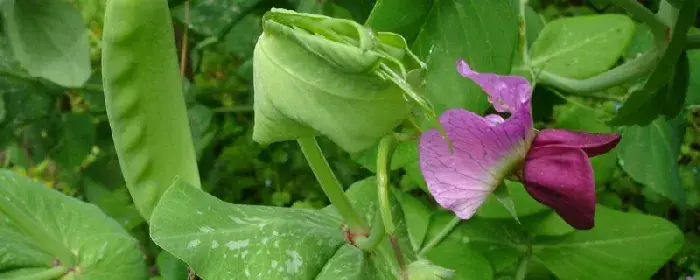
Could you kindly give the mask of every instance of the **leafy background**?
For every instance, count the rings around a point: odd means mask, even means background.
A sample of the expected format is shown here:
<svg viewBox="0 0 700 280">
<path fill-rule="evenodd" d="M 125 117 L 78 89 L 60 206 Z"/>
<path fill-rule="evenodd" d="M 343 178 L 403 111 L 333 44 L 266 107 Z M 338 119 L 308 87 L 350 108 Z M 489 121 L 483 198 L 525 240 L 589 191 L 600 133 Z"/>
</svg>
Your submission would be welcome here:
<svg viewBox="0 0 700 280">
<path fill-rule="evenodd" d="M 461 12 L 481 14 L 492 10 L 457 6 L 454 1 L 437 1 L 427 13 L 417 8 L 406 11 L 396 9 L 411 1 L 411 7 L 431 7 L 432 0 L 393 1 L 377 0 L 383 8 L 372 11 L 376 1 L 322 0 L 205 0 L 191 2 L 185 92 L 191 126 L 204 190 L 221 200 L 232 203 L 283 206 L 318 210 L 329 204 L 295 143 L 284 142 L 262 147 L 252 141 L 252 53 L 257 37 L 261 34 L 260 17 L 273 6 L 367 22 L 378 29 L 395 31 L 406 37 L 417 54 L 431 63 L 452 63 L 458 55 L 481 61 L 484 72 L 518 73 L 520 57 L 513 51 L 518 39 L 502 26 L 517 24 L 513 18 L 501 17 L 499 13 L 481 15 L 489 20 L 450 21 Z M 39 0 L 1 1 L 3 16 L 0 49 L 0 163 L 2 167 L 30 177 L 47 187 L 96 205 L 139 241 L 152 279 L 183 279 L 187 273 L 182 263 L 148 239 L 148 227 L 135 208 L 122 179 L 107 120 L 100 75 L 100 42 L 105 0 L 49 1 L 44 18 L 25 17 Z M 644 82 L 638 81 L 582 96 L 544 85 L 536 86 L 533 107 L 537 127 L 555 127 L 596 132 L 620 132 L 624 135 L 619 147 L 609 154 L 593 159 L 600 214 L 616 209 L 659 217 L 651 223 L 611 212 L 597 226 L 626 224 L 639 227 L 633 232 L 618 232 L 610 236 L 597 231 L 569 236 L 567 227 L 543 221 L 536 230 L 547 237 L 534 243 L 534 260 L 529 276 L 535 279 L 561 278 L 574 279 L 581 276 L 569 271 L 579 269 L 557 260 L 575 257 L 583 259 L 588 268 L 615 272 L 641 256 L 651 259 L 673 255 L 654 275 L 654 279 L 675 279 L 700 272 L 700 51 L 687 51 L 688 85 L 683 111 L 676 118 L 659 117 L 646 126 L 610 127 L 605 121 L 615 115 L 630 90 Z M 531 1 L 526 13 L 533 65 L 542 65 L 545 70 L 570 78 L 587 78 L 639 55 L 652 44 L 647 27 L 621 15 L 623 11 L 605 1 L 540 1 Z M 507 216 L 486 206 L 474 221 L 462 226 L 434 251 L 442 252 L 464 243 L 464 235 L 476 241 L 475 249 L 489 245 L 479 243 L 480 234 L 484 239 L 502 236 L 501 248 L 489 248 L 487 256 L 472 249 L 429 256 L 431 260 L 446 267 L 476 267 L 474 273 L 457 277 L 512 275 L 508 256 L 517 255 L 524 236 L 518 226 L 504 220 L 498 229 L 479 219 Z M 406 215 L 417 217 L 406 222 L 413 243 L 436 234 L 433 229 L 450 219 L 441 213 L 425 219 L 433 209 L 417 169 L 415 142 L 401 145 L 392 163 L 392 181 L 407 194 L 401 203 L 419 205 L 405 208 Z M 668 232 L 660 220 L 670 221 L 683 231 L 684 240 L 680 251 L 661 252 L 650 239 L 647 247 L 632 251 L 629 247 L 587 248 L 576 251 L 557 250 L 553 242 L 577 244 L 576 240 L 605 240 L 646 231 Z M 440 93 L 461 90 L 473 92 L 475 87 L 447 70 L 438 69 L 427 73 L 429 87 L 426 92 L 439 110 L 456 105 L 483 112 L 489 108 L 484 96 L 464 94 L 464 100 Z M 327 139 L 321 139 L 321 147 L 345 187 L 373 173 L 372 153 L 346 154 Z M 485 33 L 504 34 L 501 42 L 471 40 L 472 44 L 463 44 L 465 31 L 476 26 Z M 171 1 L 177 44 L 181 48 L 185 13 L 181 1 Z M 573 35 L 564 37 L 561 22 L 545 26 L 547 22 L 566 17 L 574 17 L 565 26 Z M 478 270 L 478 265 L 490 263 L 496 272 Z M 391 13 L 402 14 L 401 21 L 389 20 Z M 552 214 L 532 209 L 531 213 L 544 216 Z M 652 10 L 657 4 L 653 1 L 644 1 Z M 505 0 L 494 4 L 509 8 Z M 495 255 L 504 260 L 500 264 L 493 261 Z M 604 252 L 619 256 L 609 260 Z M 493 58 L 480 55 L 489 50 Z"/>
</svg>

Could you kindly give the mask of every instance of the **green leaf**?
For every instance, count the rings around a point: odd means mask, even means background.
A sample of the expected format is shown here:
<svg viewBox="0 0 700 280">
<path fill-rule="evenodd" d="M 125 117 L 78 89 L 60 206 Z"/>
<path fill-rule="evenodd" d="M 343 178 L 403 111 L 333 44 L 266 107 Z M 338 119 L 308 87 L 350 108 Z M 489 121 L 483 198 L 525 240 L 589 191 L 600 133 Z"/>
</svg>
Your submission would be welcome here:
<svg viewBox="0 0 700 280">
<path fill-rule="evenodd" d="M 671 39 L 665 52 L 647 80 L 643 88 L 632 92 L 623 105 L 617 112 L 614 118 L 607 122 L 611 125 L 646 125 L 652 122 L 658 115 L 662 114 L 670 118 L 675 117 L 678 113 L 685 98 L 685 90 L 687 86 L 688 65 L 683 56 L 684 48 L 686 41 L 686 33 L 695 20 L 696 9 L 690 1 L 686 1 L 686 7 L 680 10 L 671 35 Z M 661 88 L 670 82 L 669 89 Z M 668 71 L 673 67 L 675 71 Z"/>
<path fill-rule="evenodd" d="M 177 280 L 188 279 L 188 273 L 186 265 L 182 261 L 178 259 L 174 256 L 166 251 L 161 251 L 158 255 L 156 259 L 156 263 L 162 280 Z"/>
<path fill-rule="evenodd" d="M 339 248 L 326 264 L 318 275 L 313 279 L 320 280 L 334 280 L 338 279 L 357 280 L 371 279 L 370 268 L 365 261 L 364 252 L 355 246 L 349 244 L 345 244 Z"/>
<path fill-rule="evenodd" d="M 541 69 L 565 77 L 580 79 L 584 79 L 606 71 L 614 65 L 629 43 L 634 33 L 635 23 L 627 15 L 613 14 L 605 14 L 603 15 L 590 15 L 559 19 L 548 23 L 533 45 L 531 53 L 531 63 L 536 72 Z"/>
<path fill-rule="evenodd" d="M 668 198 L 676 204 L 682 205 L 685 199 L 684 190 L 680 180 L 677 161 L 680 149 L 681 141 L 679 137 L 679 128 L 661 116 L 647 126 L 631 126 L 624 129 L 621 141 L 618 146 L 618 155 L 621 166 L 634 180 L 650 187 L 658 193 Z"/>
<path fill-rule="evenodd" d="M 649 279 L 672 256 L 680 249 L 683 243 L 683 235 L 675 225 L 661 218 L 612 210 L 599 205 L 596 209 L 596 225 L 592 230 L 584 231 L 577 231 L 569 235 L 561 237 L 547 237 L 538 239 L 533 247 L 533 255 L 535 260 L 542 263 L 548 268 L 560 279 Z"/>
<path fill-rule="evenodd" d="M 65 1 L 14 0 L 4 4 L 2 8 L 4 16 L 5 28 L 12 45 L 13 52 L 22 65 L 32 76 L 45 78 L 57 84 L 68 87 L 80 87 L 87 81 L 91 74 L 90 56 L 87 32 L 81 17 L 80 12 Z"/>
<path fill-rule="evenodd" d="M 463 77 L 456 71 L 455 62 L 463 57 L 475 71 L 502 74 L 507 74 L 510 70 L 517 41 L 517 16 L 510 0 L 470 1 L 466 4 L 456 0 L 436 1 L 413 45 L 414 51 L 428 63 L 426 82 L 427 86 L 425 95 L 432 102 L 438 114 L 449 108 L 463 108 L 479 113 L 490 107 L 485 95 L 479 87 L 470 80 Z"/>
<path fill-rule="evenodd" d="M 287 277 L 291 279 L 312 279 L 344 242 L 339 219 L 315 210 L 281 208 L 264 206 L 228 204 L 179 180 L 165 192 L 156 207 L 151 218 L 150 236 L 156 244 L 187 263 L 203 279 L 223 277 L 234 279 L 242 279 L 259 276 L 263 278 L 280 279 Z"/>
<path fill-rule="evenodd" d="M 114 219 L 127 231 L 131 231 L 135 229 L 146 222 L 140 214 L 133 203 L 127 189 L 120 186 L 118 189 L 111 190 L 93 181 L 88 178 L 84 178 L 83 191 L 87 201 L 97 205 L 101 210 Z"/>
<path fill-rule="evenodd" d="M 133 238 L 113 220 L 105 215 L 95 206 L 61 194 L 27 178 L 6 170 L 0 170 L 0 197 L 3 201 L 0 205 L 0 243 L 0 278 L 26 276 L 39 273 L 47 273 L 61 267 L 64 272 L 54 276 L 63 279 L 146 279 L 146 266 L 137 241 Z M 55 279 L 45 276 L 37 279 Z"/>
<path fill-rule="evenodd" d="M 391 158 L 390 170 L 396 170 L 404 167 L 412 162 L 418 161 L 418 144 L 416 139 L 415 140 L 402 142 L 397 145 L 393 155 Z M 378 142 L 370 148 L 357 153 L 351 154 L 353 160 L 369 170 L 376 173 L 377 156 L 378 148 Z"/>
<path fill-rule="evenodd" d="M 65 113 L 60 117 L 62 118 L 61 127 L 61 134 L 57 146 L 52 154 L 52 158 L 58 162 L 65 168 L 72 168 L 81 165 L 86 156 L 90 153 L 96 140 L 96 135 L 95 126 L 92 122 L 90 115 L 82 113 Z"/>
<path fill-rule="evenodd" d="M 225 0 L 221 1 L 193 1 L 190 5 L 189 24 L 194 31 L 201 34 L 223 38 L 233 26 L 237 22 L 254 7 L 258 4 L 259 0 Z M 184 4 L 171 9 L 173 10 L 173 16 L 184 22 L 185 17 Z"/>
<path fill-rule="evenodd" d="M 455 279 L 492 279 L 494 270 L 498 271 L 505 266 L 510 265 L 517 260 L 524 249 L 525 239 L 521 232 L 517 230 L 518 226 L 512 218 L 495 221 L 475 217 L 466 222 L 462 222 L 434 248 L 428 252 L 427 256 L 429 260 L 438 265 L 455 270 Z M 431 220 L 429 232 L 425 240 L 430 240 L 440 232 L 454 217 L 452 213 L 441 211 L 434 214 Z"/>
<path fill-rule="evenodd" d="M 285 10 L 273 9 L 264 18 L 264 31 L 255 48 L 254 61 L 255 122 L 253 136 L 255 141 L 264 145 L 276 142 L 323 134 L 350 153 L 368 148 L 402 121 L 409 114 L 410 106 L 404 96 L 407 92 L 397 84 L 406 85 L 407 66 L 418 67 L 401 36 L 388 33 L 373 34 L 366 28 L 352 21 L 330 18 L 318 15 L 300 14 Z"/>
<path fill-rule="evenodd" d="M 604 117 L 600 111 L 579 102 L 579 99 L 569 97 L 566 105 L 558 106 L 555 109 L 555 119 L 556 121 L 554 125 L 556 128 L 593 133 L 612 133 L 614 130 L 601 121 Z M 613 178 L 614 172 L 617 165 L 616 148 L 605 154 L 590 158 L 594 171 L 594 177 L 597 186 L 601 186 L 609 181 Z"/>
<path fill-rule="evenodd" d="M 549 208 L 533 199 L 527 192 L 521 182 L 505 181 L 505 186 L 509 189 L 510 197 L 515 207 L 515 211 L 518 215 L 518 217 L 523 217 L 548 210 Z M 494 195 L 490 195 L 482 206 L 478 210 L 476 215 L 483 218 L 512 218 L 511 212 L 502 205 Z"/>
<path fill-rule="evenodd" d="M 687 54 L 689 62 L 690 73 L 689 82 L 685 104 L 688 105 L 700 105 L 700 50 L 688 50 Z"/>
<path fill-rule="evenodd" d="M 214 139 L 216 132 L 216 127 L 212 127 L 211 124 L 214 113 L 210 108 L 200 104 L 191 107 L 188 111 L 189 122 L 195 151 L 198 159 L 200 158 L 203 151 Z"/>
<path fill-rule="evenodd" d="M 202 278 L 215 278 L 224 275 L 233 279 L 256 277 L 276 279 L 309 279 L 319 276 L 330 277 L 337 275 L 335 270 L 352 271 L 358 267 L 367 267 L 368 279 L 392 279 L 398 274 L 398 267 L 389 242 L 385 239 L 373 254 L 358 256 L 354 250 L 342 249 L 346 243 L 343 235 L 340 218 L 332 206 L 319 210 L 228 204 L 179 180 L 164 193 L 151 218 L 151 237 L 155 243 L 189 265 Z M 356 209 L 368 217 L 373 217 L 377 206 L 376 178 L 371 177 L 354 184 L 346 193 Z M 393 202 L 396 231 L 402 251 L 408 260 L 414 259 L 399 205 Z M 352 260 L 356 263 L 345 263 Z M 365 275 L 361 272 L 358 277 Z"/>
<path fill-rule="evenodd" d="M 427 205 L 419 199 L 409 194 L 402 192 L 396 192 L 396 196 L 402 208 L 402 210 L 405 216 L 406 226 L 412 247 L 414 251 L 418 251 L 420 248 L 427 233 L 429 223 L 431 214 Z"/>
<path fill-rule="evenodd" d="M 373 8 L 371 13 L 365 24 L 367 26 L 375 30 L 380 31 L 392 32 L 402 35 L 408 42 L 412 42 L 420 30 L 433 4 L 433 0 L 413 0 L 409 1 L 397 0 L 378 0 Z"/>
</svg>

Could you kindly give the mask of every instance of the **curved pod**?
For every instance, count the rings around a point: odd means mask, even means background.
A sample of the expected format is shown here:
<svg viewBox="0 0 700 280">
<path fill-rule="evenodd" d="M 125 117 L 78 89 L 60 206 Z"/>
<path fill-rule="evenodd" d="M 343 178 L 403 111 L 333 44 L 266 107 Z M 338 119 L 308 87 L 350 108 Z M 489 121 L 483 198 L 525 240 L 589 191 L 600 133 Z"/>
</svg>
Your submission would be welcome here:
<svg viewBox="0 0 700 280">
<path fill-rule="evenodd" d="M 140 213 L 148 220 L 153 209 L 164 191 L 173 183 L 178 176 L 193 185 L 199 187 L 200 183 L 196 160 L 178 68 L 172 23 L 167 0 L 110 0 L 107 5 L 104 26 L 102 57 L 102 70 L 107 112 L 121 168 L 129 190 Z"/>
</svg>

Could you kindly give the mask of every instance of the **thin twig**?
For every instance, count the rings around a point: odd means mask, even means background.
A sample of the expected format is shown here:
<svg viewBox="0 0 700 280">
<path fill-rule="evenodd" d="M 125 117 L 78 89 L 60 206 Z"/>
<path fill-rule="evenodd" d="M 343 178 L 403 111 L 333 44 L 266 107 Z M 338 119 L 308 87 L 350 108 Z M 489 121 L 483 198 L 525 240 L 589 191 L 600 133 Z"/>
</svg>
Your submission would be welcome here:
<svg viewBox="0 0 700 280">
<path fill-rule="evenodd" d="M 184 9 L 184 29 L 181 41 L 182 48 L 181 49 L 180 65 L 181 77 L 185 77 L 187 62 L 188 36 L 189 24 L 190 26 L 189 12 L 190 2 L 188 0 L 183 4 L 185 4 Z"/>
</svg>

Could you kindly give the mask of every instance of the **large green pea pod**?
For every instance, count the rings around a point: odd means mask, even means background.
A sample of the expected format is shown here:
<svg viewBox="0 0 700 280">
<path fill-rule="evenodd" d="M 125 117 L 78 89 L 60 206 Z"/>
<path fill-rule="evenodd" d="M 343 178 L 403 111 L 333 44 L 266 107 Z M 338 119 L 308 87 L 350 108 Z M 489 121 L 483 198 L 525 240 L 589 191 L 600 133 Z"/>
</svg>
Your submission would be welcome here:
<svg viewBox="0 0 700 280">
<path fill-rule="evenodd" d="M 181 79 L 178 68 L 173 28 L 167 0 L 110 0 L 107 4 L 104 25 L 102 52 L 102 70 L 107 112 L 121 168 L 129 190 L 140 213 L 148 220 L 153 209 L 164 191 L 179 177 L 199 188 L 200 182 L 183 93 Z"/>
<path fill-rule="evenodd" d="M 348 152 L 356 152 L 370 147 L 382 136 L 388 133 L 411 112 L 411 98 L 424 107 L 428 107 L 406 81 L 409 72 L 422 70 L 423 65 L 407 48 L 405 40 L 398 34 L 375 32 L 353 21 L 309 14 L 303 14 L 281 9 L 273 9 L 263 17 L 263 33 L 258 40 L 254 53 L 255 121 L 253 139 L 262 144 L 313 136 L 320 134 L 327 136 Z"/>
</svg>

